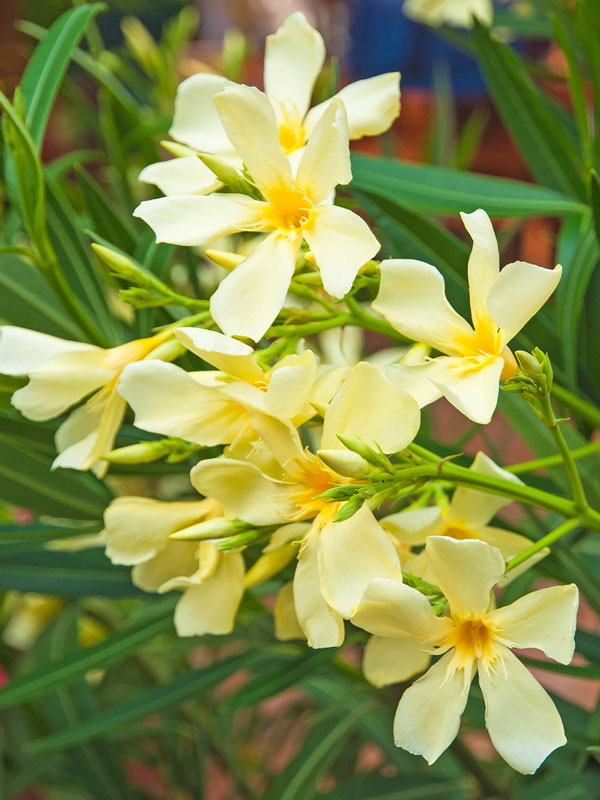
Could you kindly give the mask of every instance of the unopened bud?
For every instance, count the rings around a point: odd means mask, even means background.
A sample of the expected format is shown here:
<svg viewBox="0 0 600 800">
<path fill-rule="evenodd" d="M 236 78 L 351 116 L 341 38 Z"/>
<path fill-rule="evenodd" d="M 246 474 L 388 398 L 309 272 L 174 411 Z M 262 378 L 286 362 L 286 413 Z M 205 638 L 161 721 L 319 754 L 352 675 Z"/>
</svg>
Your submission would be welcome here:
<svg viewBox="0 0 600 800">
<path fill-rule="evenodd" d="M 367 475 L 369 471 L 368 467 L 363 458 L 356 453 L 349 450 L 340 450 L 321 450 L 317 451 L 317 455 L 323 460 L 326 465 L 335 471 L 339 475 L 356 479 L 362 479 Z"/>
<path fill-rule="evenodd" d="M 400 363 L 411 366 L 425 363 L 427 358 L 430 354 L 431 348 L 427 345 L 423 343 L 417 343 L 409 348 L 405 354 L 400 358 Z"/>
<path fill-rule="evenodd" d="M 368 445 L 363 441 L 357 437 L 348 436 L 337 433 L 337 437 L 347 449 L 357 454 L 370 464 L 390 472 L 394 471 L 391 463 L 387 457 L 383 452 L 377 451 Z"/>
<path fill-rule="evenodd" d="M 225 251 L 210 249 L 205 250 L 205 255 L 218 265 L 221 266 L 229 271 L 231 271 L 246 258 L 246 256 L 235 253 Z"/>
<path fill-rule="evenodd" d="M 245 588 L 249 588 L 264 582 L 282 570 L 295 556 L 298 551 L 300 544 L 299 542 L 288 542 L 267 553 L 263 553 L 250 569 L 246 573 L 244 581 Z"/>
<path fill-rule="evenodd" d="M 250 528 L 250 526 L 246 523 L 239 520 L 228 520 L 223 517 L 215 517 L 171 533 L 169 538 L 179 541 L 190 541 L 212 539 L 228 537 Z"/>
<path fill-rule="evenodd" d="M 234 167 L 230 163 L 223 159 L 208 153 L 198 153 L 197 156 L 226 187 L 236 193 L 247 195 L 255 199 L 260 199 L 262 196 L 257 188 L 248 180 Z"/>
<path fill-rule="evenodd" d="M 185 347 L 178 341 L 174 338 L 173 338 L 159 345 L 146 356 L 146 360 L 154 360 L 173 361 L 186 352 Z"/>
<path fill-rule="evenodd" d="M 92 243 L 91 246 L 94 251 L 99 257 L 116 275 L 130 282 L 138 284 L 145 281 L 139 281 L 140 277 L 145 278 L 145 273 L 133 260 L 123 254 L 97 243 Z"/>
<path fill-rule="evenodd" d="M 338 512 L 334 518 L 334 522 L 341 522 L 350 518 L 359 511 L 365 501 L 360 495 L 356 494 L 346 502 Z"/>
<path fill-rule="evenodd" d="M 111 463 L 128 465 L 147 463 L 155 461 L 170 453 L 170 448 L 162 441 L 143 442 L 115 449 L 102 456 L 103 460 L 109 461 Z"/>
</svg>

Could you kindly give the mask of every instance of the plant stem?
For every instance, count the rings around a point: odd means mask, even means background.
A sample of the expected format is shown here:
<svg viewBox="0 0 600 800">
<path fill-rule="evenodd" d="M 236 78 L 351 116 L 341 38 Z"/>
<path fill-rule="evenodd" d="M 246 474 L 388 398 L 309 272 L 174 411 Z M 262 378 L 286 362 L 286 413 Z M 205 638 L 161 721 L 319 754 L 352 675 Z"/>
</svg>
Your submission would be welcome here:
<svg viewBox="0 0 600 800">
<path fill-rule="evenodd" d="M 346 324 L 362 327 L 368 330 L 378 333 L 405 343 L 412 342 L 393 328 L 387 321 L 370 314 L 362 309 L 353 296 L 346 296 L 345 301 L 346 305 L 350 313 Z"/>
<path fill-rule="evenodd" d="M 505 572 L 508 572 L 524 562 L 544 548 L 548 546 L 579 526 L 580 522 L 579 518 L 573 518 L 568 520 L 527 548 L 509 560 L 506 565 Z"/>
<path fill-rule="evenodd" d="M 513 474 L 518 475 L 556 466 L 560 466 L 563 462 L 562 455 L 559 454 L 502 467 L 507 471 Z M 587 458 L 599 452 L 600 450 L 600 439 L 570 451 L 570 455 L 573 460 L 577 460 Z"/>
</svg>

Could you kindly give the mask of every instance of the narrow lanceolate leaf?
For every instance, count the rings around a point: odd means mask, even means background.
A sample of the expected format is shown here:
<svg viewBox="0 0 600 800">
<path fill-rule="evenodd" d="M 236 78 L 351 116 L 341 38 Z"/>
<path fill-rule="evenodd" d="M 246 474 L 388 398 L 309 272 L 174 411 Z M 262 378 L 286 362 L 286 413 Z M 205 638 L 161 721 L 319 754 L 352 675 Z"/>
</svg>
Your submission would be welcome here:
<svg viewBox="0 0 600 800">
<path fill-rule="evenodd" d="M 352 154 L 353 179 L 351 188 L 401 203 L 409 209 L 438 214 L 456 215 L 461 211 L 470 212 L 482 207 L 492 216 L 522 218 L 541 215 L 559 215 L 584 211 L 585 204 L 563 192 L 514 180 L 476 174 L 446 167 L 408 163 L 386 158 L 375 158 L 358 154 Z"/>
<path fill-rule="evenodd" d="M 78 524 L 69 527 L 38 524 L 29 525 L 0 525 L 0 553 L 3 544 L 39 543 L 70 538 L 80 536 L 86 536 L 99 532 L 101 524 Z"/>
<path fill-rule="evenodd" d="M 242 654 L 202 669 L 190 671 L 172 682 L 141 694 L 129 702 L 95 715 L 93 718 L 72 727 L 59 734 L 32 742 L 27 749 L 33 752 L 43 752 L 60 749 L 79 743 L 88 741 L 96 737 L 113 732 L 121 733 L 125 727 L 154 714 L 176 706 L 212 687 L 239 669 L 251 667 L 254 660 L 246 654 Z"/>
<path fill-rule="evenodd" d="M 341 784 L 327 794 L 327 800 L 448 800 L 459 785 L 458 781 L 435 777 L 427 773 L 411 775 L 404 773 L 392 778 L 388 778 L 380 776 L 373 776 L 366 778 L 360 778 Z"/>
<path fill-rule="evenodd" d="M 529 76 L 521 60 L 511 48 L 497 39 L 482 25 L 476 22 L 474 36 L 476 54 L 494 102 L 506 126 L 516 141 L 532 173 L 540 183 L 585 202 L 586 192 L 581 170 L 581 158 L 579 152 L 547 107 L 540 92 Z"/>
<path fill-rule="evenodd" d="M 59 661 L 55 661 L 41 669 L 12 681 L 0 691 L 0 709 L 27 702 L 67 684 L 84 675 L 89 669 L 102 668 L 117 663 L 148 642 L 172 629 L 172 602 L 166 610 L 162 603 L 160 613 L 148 617 L 141 623 L 111 636 L 103 642 L 93 647 L 81 648 L 67 654 Z"/>
<path fill-rule="evenodd" d="M 85 204 L 92 221 L 94 230 L 126 253 L 132 254 L 136 246 L 137 237 L 136 232 L 127 215 L 117 209 L 97 182 L 85 171 L 81 168 L 76 168 L 77 177 L 81 188 Z"/>
<path fill-rule="evenodd" d="M 37 148 L 41 146 L 49 114 L 75 49 L 77 45 L 91 21 L 104 6 L 101 2 L 73 8 L 62 14 L 50 28 L 43 40 L 38 46 L 30 59 L 23 75 L 21 87 L 26 103 L 26 122 Z"/>
</svg>

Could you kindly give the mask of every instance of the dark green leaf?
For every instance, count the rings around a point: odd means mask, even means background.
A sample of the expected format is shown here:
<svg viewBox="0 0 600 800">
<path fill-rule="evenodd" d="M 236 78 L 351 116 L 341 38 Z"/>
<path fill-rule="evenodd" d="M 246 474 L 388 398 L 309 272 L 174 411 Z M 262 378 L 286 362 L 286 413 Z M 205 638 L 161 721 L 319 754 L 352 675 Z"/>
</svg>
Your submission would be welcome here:
<svg viewBox="0 0 600 800">
<path fill-rule="evenodd" d="M 359 778 L 347 783 L 342 783 L 332 791 L 327 793 L 326 800 L 448 800 L 451 791 L 457 788 L 457 781 L 444 779 L 433 775 L 423 774 L 403 774 L 393 778 L 388 778 L 380 776 L 371 776 L 367 778 Z"/>
<path fill-rule="evenodd" d="M 117 209 L 104 191 L 92 177 L 81 168 L 75 168 L 82 191 L 85 204 L 92 221 L 94 229 L 103 237 L 128 254 L 132 254 L 136 245 L 137 236 L 134 228 L 125 214 Z"/>
<path fill-rule="evenodd" d="M 38 523 L 31 525 L 0 525 L 0 554 L 2 550 L 2 545 L 8 543 L 37 543 L 70 538 L 80 536 L 85 536 L 99 532 L 100 526 L 92 523 L 80 524 L 68 527 L 62 526 L 51 526 Z"/>
</svg>

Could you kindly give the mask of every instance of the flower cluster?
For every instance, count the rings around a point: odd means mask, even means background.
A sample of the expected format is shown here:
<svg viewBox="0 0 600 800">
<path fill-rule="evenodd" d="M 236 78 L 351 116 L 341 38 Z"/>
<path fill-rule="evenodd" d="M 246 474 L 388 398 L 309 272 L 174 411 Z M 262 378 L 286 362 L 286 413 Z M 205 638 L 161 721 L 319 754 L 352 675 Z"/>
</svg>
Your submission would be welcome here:
<svg viewBox="0 0 600 800">
<path fill-rule="evenodd" d="M 521 571 L 548 552 L 525 553 L 532 543 L 523 536 L 489 524 L 511 497 L 459 485 L 450 497 L 443 481 L 410 485 L 404 496 L 394 480 L 397 468 L 420 464 L 411 447 L 420 428 L 421 408 L 444 397 L 474 423 L 488 424 L 496 407 L 500 382 L 514 378 L 519 368 L 508 344 L 555 290 L 562 272 L 518 261 L 501 268 L 492 222 L 483 210 L 461 215 L 473 245 L 468 265 L 471 323 L 462 318 L 446 301 L 443 277 L 434 266 L 408 258 L 372 262 L 381 245 L 358 214 L 335 203 L 335 189 L 351 180 L 349 140 L 386 131 L 399 113 L 399 77 L 395 72 L 353 84 L 325 102 L 309 109 L 312 88 L 324 62 L 323 40 L 300 13 L 294 13 L 267 42 L 264 92 L 212 75 L 195 75 L 180 85 L 172 130 L 175 158 L 145 168 L 141 180 L 156 184 L 166 196 L 142 202 L 136 212 L 154 231 L 158 241 L 202 247 L 231 234 L 253 233 L 255 246 L 219 284 L 200 327 L 175 323 L 150 337 L 107 350 L 7 326 L 0 340 L 0 372 L 30 378 L 13 396 L 13 405 L 31 420 L 53 419 L 88 397 L 57 429 L 55 466 L 104 472 L 115 455 L 114 440 L 129 405 L 137 429 L 175 439 L 191 453 L 219 446 L 221 454 L 199 460 L 189 476 L 198 498 L 168 502 L 148 497 L 120 496 L 106 510 L 103 537 L 109 559 L 132 567 L 132 582 L 147 592 L 181 591 L 174 622 L 180 636 L 230 633 L 245 590 L 282 574 L 274 610 L 275 632 L 279 639 L 304 638 L 311 648 L 339 647 L 345 639 L 345 620 L 372 634 L 365 649 L 364 673 L 377 687 L 427 672 L 402 694 L 394 725 L 395 743 L 434 762 L 455 737 L 475 672 L 486 702 L 486 723 L 498 752 L 519 772 L 533 772 L 551 751 L 565 743 L 562 723 L 549 697 L 511 650 L 534 646 L 564 665 L 572 659 L 577 590 L 573 585 L 543 589 L 497 609 L 493 589 L 517 573 L 506 571 L 506 562 L 522 553 Z M 307 306 L 325 308 L 324 319 L 344 322 L 357 304 L 350 292 L 366 274 L 380 285 L 371 306 L 378 320 L 419 346 L 365 360 L 351 353 L 336 359 L 324 338 L 309 347 L 303 339 L 311 330 L 287 336 L 273 322 L 291 320 Z M 413 3 L 406 10 L 441 20 L 442 7 L 459 7 L 486 19 L 487 3 Z M 520 481 L 479 452 L 469 472 L 519 488 Z M 172 363 L 184 353 L 192 371 Z M 367 496 L 361 490 L 375 484 L 384 488 Z"/>
</svg>

